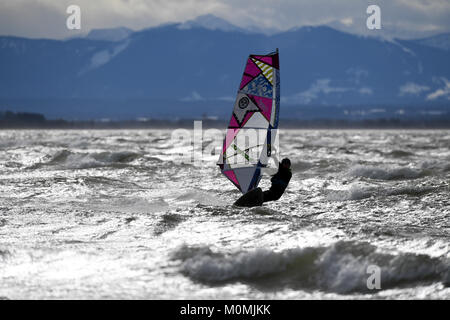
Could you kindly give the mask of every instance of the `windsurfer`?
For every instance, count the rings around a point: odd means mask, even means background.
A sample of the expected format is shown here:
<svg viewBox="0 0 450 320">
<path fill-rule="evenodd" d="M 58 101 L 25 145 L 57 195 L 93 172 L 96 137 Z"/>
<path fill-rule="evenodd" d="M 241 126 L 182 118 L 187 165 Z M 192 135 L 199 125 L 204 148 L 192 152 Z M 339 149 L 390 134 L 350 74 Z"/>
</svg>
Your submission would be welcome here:
<svg viewBox="0 0 450 320">
<path fill-rule="evenodd" d="M 263 201 L 265 202 L 277 200 L 281 197 L 287 187 L 292 176 L 291 169 L 291 163 L 288 158 L 284 158 L 279 165 L 278 171 L 271 179 L 272 184 L 269 190 L 263 192 Z"/>
</svg>

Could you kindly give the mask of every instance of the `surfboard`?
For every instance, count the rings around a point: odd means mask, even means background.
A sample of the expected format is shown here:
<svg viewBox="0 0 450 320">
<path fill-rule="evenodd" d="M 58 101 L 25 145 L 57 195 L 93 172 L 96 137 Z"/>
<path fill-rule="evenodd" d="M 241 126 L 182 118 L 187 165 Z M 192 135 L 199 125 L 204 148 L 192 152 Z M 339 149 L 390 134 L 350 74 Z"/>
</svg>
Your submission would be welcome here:
<svg viewBox="0 0 450 320">
<path fill-rule="evenodd" d="M 227 129 L 218 163 L 222 174 L 239 190 L 244 194 L 257 188 L 262 176 L 262 169 L 268 166 L 269 158 L 273 156 L 280 109 L 280 89 L 279 56 L 278 48 L 275 52 L 264 55 L 258 55 L 252 54 L 248 56 L 237 94 L 232 113 Z M 249 198 L 256 196 L 252 193 Z"/>
</svg>

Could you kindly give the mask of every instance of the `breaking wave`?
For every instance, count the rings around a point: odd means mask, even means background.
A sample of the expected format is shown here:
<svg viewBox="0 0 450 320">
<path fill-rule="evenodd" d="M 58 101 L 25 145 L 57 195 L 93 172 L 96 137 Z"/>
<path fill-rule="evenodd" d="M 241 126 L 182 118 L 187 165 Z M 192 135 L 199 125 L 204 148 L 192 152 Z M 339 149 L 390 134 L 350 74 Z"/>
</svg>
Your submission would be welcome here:
<svg viewBox="0 0 450 320">
<path fill-rule="evenodd" d="M 292 171 L 297 172 L 304 171 L 309 169 L 313 167 L 313 164 L 309 162 L 305 161 L 296 161 L 298 162 L 293 162 L 291 168 Z"/>
<path fill-rule="evenodd" d="M 359 165 L 355 167 L 348 171 L 348 175 L 352 177 L 363 177 L 372 179 L 383 180 L 390 180 L 413 179 L 417 179 L 429 174 L 429 170 L 425 169 L 416 169 L 405 167 L 379 168 L 379 167 Z"/>
<path fill-rule="evenodd" d="M 377 252 L 377 248 L 367 243 L 360 243 L 353 241 L 339 241 L 333 245 L 326 247 L 297 248 L 285 250 L 280 252 L 267 249 L 259 249 L 251 251 L 243 251 L 226 254 L 214 251 L 207 247 L 182 247 L 173 254 L 173 259 L 182 261 L 181 266 L 181 272 L 193 280 L 209 283 L 220 283 L 241 281 L 269 289 L 276 289 L 280 287 L 286 287 L 321 290 L 340 293 L 361 292 L 368 291 L 367 282 L 370 275 L 369 266 L 376 266 L 380 268 L 381 282 L 381 289 L 392 288 L 401 285 L 406 285 L 424 281 L 431 282 L 441 282 L 448 284 L 448 270 L 450 266 L 448 261 L 423 255 L 404 253 L 396 255 Z"/>
<path fill-rule="evenodd" d="M 352 185 L 349 189 L 345 190 L 335 190 L 327 191 L 326 196 L 328 200 L 333 201 L 355 200 L 359 200 L 366 199 L 372 197 L 383 197 L 404 195 L 412 197 L 420 197 L 433 192 L 439 189 L 438 187 L 414 186 L 404 186 L 392 188 L 387 188 L 371 187 L 356 185 Z"/>
<path fill-rule="evenodd" d="M 408 157 L 414 156 L 414 153 L 402 150 L 394 150 L 390 152 L 385 155 L 395 158 L 399 158 Z"/>
<path fill-rule="evenodd" d="M 11 252 L 9 250 L 5 249 L 0 249 L 0 261 L 5 260 L 11 256 Z"/>
<path fill-rule="evenodd" d="M 204 205 L 224 206 L 228 204 L 228 202 L 213 193 L 199 190 L 195 190 L 191 189 L 193 190 L 188 190 L 177 196 L 174 200 L 178 203 L 187 203 L 192 202 Z"/>
<path fill-rule="evenodd" d="M 347 190 L 335 190 L 329 191 L 327 195 L 327 199 L 331 201 L 356 200 L 360 200 L 368 198 L 372 196 L 376 195 L 376 189 L 374 188 L 370 188 L 353 185 Z"/>
<path fill-rule="evenodd" d="M 67 150 L 61 150 L 52 155 L 45 156 L 43 160 L 28 168 L 33 169 L 47 166 L 65 169 L 82 169 L 106 166 L 123 165 L 128 164 L 141 157 L 142 155 L 138 153 L 126 151 L 90 153 L 78 153 Z"/>
<path fill-rule="evenodd" d="M 168 231 L 173 229 L 179 224 L 185 220 L 185 217 L 182 215 L 168 212 L 162 215 L 160 221 L 156 224 L 154 232 L 155 235 L 160 235 Z"/>
</svg>

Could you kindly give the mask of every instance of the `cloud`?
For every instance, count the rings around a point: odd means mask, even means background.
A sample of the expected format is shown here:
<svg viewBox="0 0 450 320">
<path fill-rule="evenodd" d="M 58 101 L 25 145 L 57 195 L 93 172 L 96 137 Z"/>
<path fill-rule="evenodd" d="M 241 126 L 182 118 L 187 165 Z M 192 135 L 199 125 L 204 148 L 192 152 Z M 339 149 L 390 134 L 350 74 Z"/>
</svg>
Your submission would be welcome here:
<svg viewBox="0 0 450 320">
<path fill-rule="evenodd" d="M 348 69 L 347 68 L 346 72 L 350 77 L 351 80 L 355 82 L 353 83 L 360 84 L 362 78 L 367 78 L 369 74 L 367 70 L 364 69 L 359 67 L 352 67 Z"/>
<path fill-rule="evenodd" d="M 129 45 L 130 41 L 126 40 L 119 44 L 113 48 L 105 50 L 100 51 L 93 54 L 90 61 L 90 65 L 81 70 L 78 75 L 82 75 L 109 62 L 110 61 L 117 55 L 125 49 Z"/>
<path fill-rule="evenodd" d="M 373 94 L 373 90 L 371 88 L 367 87 L 363 87 L 359 89 L 358 92 L 363 95 L 369 95 Z"/>
<path fill-rule="evenodd" d="M 427 95 L 426 99 L 429 100 L 434 100 L 440 98 L 444 98 L 446 97 L 449 101 L 450 99 L 450 81 L 446 78 L 443 77 L 438 79 L 434 79 L 435 82 L 439 82 L 444 85 L 442 86 L 444 87 L 440 88 L 433 92 Z"/>
<path fill-rule="evenodd" d="M 308 104 L 317 99 L 322 95 L 326 95 L 336 93 L 346 92 L 351 91 L 359 93 L 361 95 L 373 95 L 373 89 L 369 87 L 338 87 L 330 85 L 332 79 L 326 78 L 322 79 L 318 79 L 313 83 L 310 86 L 307 90 L 298 93 L 287 97 L 282 97 L 282 102 L 287 103 L 304 104 Z"/>
<path fill-rule="evenodd" d="M 398 0 L 398 3 L 408 8 L 418 11 L 418 12 L 429 11 L 436 13 L 442 10 L 448 9 L 448 0 L 431 0 L 426 1 L 422 0 Z"/>
<path fill-rule="evenodd" d="M 344 18 L 340 20 L 339 19 L 340 23 L 341 23 L 346 26 L 350 26 L 353 25 L 354 22 L 352 18 L 350 17 L 348 18 Z"/>
<path fill-rule="evenodd" d="M 227 96 L 224 96 L 217 98 L 217 100 L 229 102 L 233 102 L 237 99 L 235 97 Z"/>
<path fill-rule="evenodd" d="M 182 22 L 212 12 L 221 12 L 226 5 L 214 0 L 84 0 L 57 0 L 1 0 L 0 5 L 0 35 L 14 35 L 32 37 L 63 38 L 79 34 L 87 34 L 91 29 L 100 28 L 110 28 L 122 26 L 137 30 L 158 25 L 169 22 Z M 69 15 L 66 12 L 67 7 L 76 3 L 81 9 L 81 31 L 67 30 L 66 25 L 66 20 Z"/>
<path fill-rule="evenodd" d="M 365 24 L 367 17 L 366 8 L 374 1 L 366 0 L 357 1 L 351 0 L 277 0 L 165 0 L 79 0 L 75 1 L 71 0 L 1 0 L 0 5 L 0 34 L 34 37 L 63 38 L 77 33 L 66 29 L 65 22 L 67 17 L 66 8 L 75 3 L 80 6 L 82 15 L 82 33 L 86 34 L 93 28 L 109 28 L 122 26 L 137 30 L 170 22 L 184 22 L 206 14 L 212 14 L 224 19 L 240 27 L 274 28 L 284 30 L 299 26 L 328 24 L 338 22 L 350 31 L 368 32 Z M 381 7 L 383 29 L 379 32 L 398 34 L 399 30 L 408 30 L 412 32 L 427 31 L 439 32 L 450 31 L 450 2 L 446 0 L 423 1 L 419 0 L 378 0 L 377 5 Z"/>
<path fill-rule="evenodd" d="M 399 90 L 399 95 L 402 96 L 408 95 L 412 95 L 416 96 L 421 94 L 422 92 L 430 90 L 431 89 L 427 86 L 417 84 L 412 82 L 408 82 L 400 87 Z"/>
<path fill-rule="evenodd" d="M 304 104 L 308 104 L 312 101 L 318 98 L 320 94 L 327 94 L 339 92 L 345 92 L 353 89 L 350 88 L 336 87 L 330 87 L 330 79 L 318 79 L 312 84 L 308 90 L 299 93 L 293 96 L 287 98 L 289 102 L 294 102 Z"/>
<path fill-rule="evenodd" d="M 186 102 L 195 102 L 202 101 L 206 100 L 198 93 L 199 92 L 193 91 L 190 95 L 186 97 L 181 99 L 181 101 Z"/>
</svg>

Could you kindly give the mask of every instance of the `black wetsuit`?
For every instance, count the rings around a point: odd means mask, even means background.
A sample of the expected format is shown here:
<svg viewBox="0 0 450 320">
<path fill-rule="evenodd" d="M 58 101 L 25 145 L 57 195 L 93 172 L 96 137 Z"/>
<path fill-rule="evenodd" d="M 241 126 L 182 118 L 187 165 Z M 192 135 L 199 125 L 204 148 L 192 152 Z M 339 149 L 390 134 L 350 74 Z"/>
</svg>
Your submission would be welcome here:
<svg viewBox="0 0 450 320">
<path fill-rule="evenodd" d="M 291 170 L 284 168 L 280 166 L 278 171 L 271 179 L 272 184 L 271 188 L 267 191 L 263 191 L 263 202 L 278 200 L 282 195 L 287 187 L 290 180 L 292 176 Z"/>
</svg>

